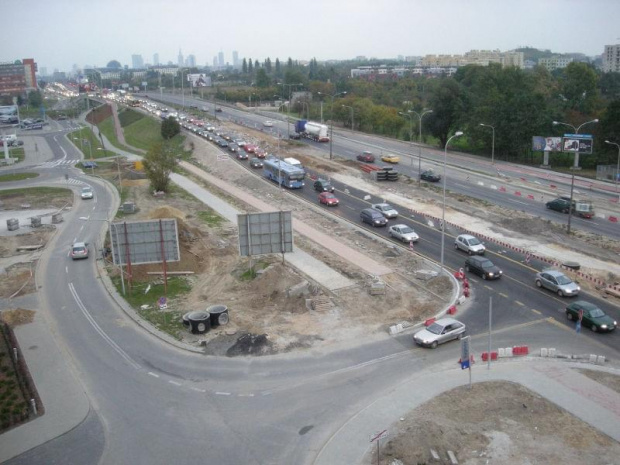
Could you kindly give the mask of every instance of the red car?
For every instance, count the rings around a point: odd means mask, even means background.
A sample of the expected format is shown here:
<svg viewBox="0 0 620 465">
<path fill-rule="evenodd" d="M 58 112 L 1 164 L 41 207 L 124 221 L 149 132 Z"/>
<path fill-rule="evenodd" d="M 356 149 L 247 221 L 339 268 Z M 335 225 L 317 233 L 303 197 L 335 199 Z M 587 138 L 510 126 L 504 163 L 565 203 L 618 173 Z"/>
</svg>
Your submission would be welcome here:
<svg viewBox="0 0 620 465">
<path fill-rule="evenodd" d="M 339 200 L 335 197 L 335 195 L 330 192 L 322 192 L 319 196 L 319 202 L 328 206 L 336 206 L 339 204 Z"/>
<path fill-rule="evenodd" d="M 357 160 L 360 161 L 370 163 L 374 163 L 375 159 L 374 155 L 369 151 L 365 151 L 361 154 L 357 155 Z"/>
<path fill-rule="evenodd" d="M 266 156 L 266 151 L 260 148 L 256 148 L 254 153 L 257 158 L 265 158 Z"/>
<path fill-rule="evenodd" d="M 258 148 L 256 145 L 250 144 L 246 144 L 244 147 L 245 151 L 248 153 L 255 153 Z"/>
</svg>

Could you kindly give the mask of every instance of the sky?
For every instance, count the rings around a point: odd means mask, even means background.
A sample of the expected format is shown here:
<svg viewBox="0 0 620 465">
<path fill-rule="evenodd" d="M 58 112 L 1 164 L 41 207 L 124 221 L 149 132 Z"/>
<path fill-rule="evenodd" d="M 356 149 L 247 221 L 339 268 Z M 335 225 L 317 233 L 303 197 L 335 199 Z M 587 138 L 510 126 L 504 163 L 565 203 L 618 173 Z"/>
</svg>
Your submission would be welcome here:
<svg viewBox="0 0 620 465">
<path fill-rule="evenodd" d="M 358 57 L 391 58 L 432 54 L 461 54 L 474 49 L 507 51 L 524 45 L 559 53 L 578 52 L 591 56 L 601 55 L 605 45 L 620 43 L 620 0 L 272 0 L 32 0 L 22 1 L 0 0 L 5 20 L 2 25 L 3 35 L 12 39 L 0 41 L 0 62 L 11 62 L 17 59 L 32 58 L 50 73 L 55 70 L 70 71 L 74 65 L 105 66 L 112 58 L 130 67 L 132 54 L 141 54 L 145 63 L 152 63 L 154 53 L 158 53 L 162 63 L 177 62 L 178 52 L 195 55 L 198 65 L 211 65 L 215 55 L 222 51 L 226 61 L 232 63 L 232 50 L 238 51 L 240 58 L 293 60 L 340 60 Z"/>
</svg>

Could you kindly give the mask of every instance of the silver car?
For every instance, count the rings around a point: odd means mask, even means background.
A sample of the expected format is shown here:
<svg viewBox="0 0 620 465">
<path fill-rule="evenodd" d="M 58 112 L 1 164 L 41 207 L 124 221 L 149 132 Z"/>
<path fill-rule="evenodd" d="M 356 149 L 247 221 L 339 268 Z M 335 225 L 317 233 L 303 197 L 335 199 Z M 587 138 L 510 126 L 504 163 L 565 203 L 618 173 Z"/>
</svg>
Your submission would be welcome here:
<svg viewBox="0 0 620 465">
<path fill-rule="evenodd" d="M 372 208 L 380 212 L 388 219 L 390 219 L 398 217 L 398 211 L 396 210 L 390 205 L 386 203 L 380 203 L 378 204 L 374 204 L 373 203 Z"/>
<path fill-rule="evenodd" d="M 415 242 L 419 240 L 418 234 L 410 227 L 404 224 L 398 224 L 396 225 L 390 226 L 388 230 L 389 236 L 399 240 L 406 243 Z"/>
<path fill-rule="evenodd" d="M 486 248 L 479 239 L 474 236 L 466 234 L 462 234 L 457 237 L 455 241 L 455 249 L 464 251 L 471 255 L 477 254 L 482 255 L 486 252 Z"/>
<path fill-rule="evenodd" d="M 426 328 L 416 333 L 413 338 L 415 343 L 424 347 L 436 348 L 440 344 L 457 339 L 461 339 L 466 331 L 466 326 L 462 323 L 452 318 L 443 318 L 436 321 Z"/>
<path fill-rule="evenodd" d="M 570 296 L 574 296 L 578 295 L 580 291 L 580 287 L 564 274 L 559 271 L 548 269 L 537 273 L 535 280 L 537 287 L 547 289 L 557 293 L 559 297 Z"/>
</svg>

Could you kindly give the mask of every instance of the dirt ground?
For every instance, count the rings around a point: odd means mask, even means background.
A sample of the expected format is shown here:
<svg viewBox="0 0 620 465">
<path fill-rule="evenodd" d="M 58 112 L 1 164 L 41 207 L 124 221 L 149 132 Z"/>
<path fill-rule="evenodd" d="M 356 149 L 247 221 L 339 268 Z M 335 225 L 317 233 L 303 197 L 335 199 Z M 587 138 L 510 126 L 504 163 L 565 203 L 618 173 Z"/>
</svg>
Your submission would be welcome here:
<svg viewBox="0 0 620 465">
<path fill-rule="evenodd" d="M 473 384 L 471 390 L 466 385 L 440 395 L 410 412 L 394 426 L 381 448 L 381 465 L 449 464 L 448 451 L 453 451 L 461 465 L 533 465 L 537 464 L 554 465 L 580 464 L 597 465 L 617 464 L 620 456 L 620 444 L 543 398 L 519 385 L 507 382 L 486 382 Z M 581 370 L 586 374 L 620 392 L 620 377 L 589 370 Z M 377 464 L 376 449 L 372 449 L 362 463 L 368 465 Z M 442 461 L 432 460 L 431 449 L 437 452 Z"/>
</svg>

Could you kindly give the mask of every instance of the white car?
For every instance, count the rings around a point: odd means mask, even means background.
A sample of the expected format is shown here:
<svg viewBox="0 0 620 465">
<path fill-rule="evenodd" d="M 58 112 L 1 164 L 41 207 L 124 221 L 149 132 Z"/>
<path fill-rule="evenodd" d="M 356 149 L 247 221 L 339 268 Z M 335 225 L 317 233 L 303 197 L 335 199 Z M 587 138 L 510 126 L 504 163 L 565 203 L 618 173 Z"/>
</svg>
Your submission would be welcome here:
<svg viewBox="0 0 620 465">
<path fill-rule="evenodd" d="M 398 211 L 396 210 L 390 205 L 386 203 L 380 203 L 378 204 L 374 204 L 373 203 L 372 208 L 382 213 L 387 219 L 391 219 L 399 217 L 398 216 Z"/>
<path fill-rule="evenodd" d="M 85 187 L 83 187 L 81 191 L 81 198 L 84 199 L 93 199 L 94 195 L 92 188 L 93 187 L 87 186 Z"/>
<path fill-rule="evenodd" d="M 440 344 L 442 344 L 451 340 L 460 339 L 463 337 L 466 331 L 466 326 L 462 323 L 452 318 L 442 318 L 434 322 L 429 326 L 416 333 L 413 338 L 416 344 L 425 347 L 429 347 L 434 349 Z"/>
<path fill-rule="evenodd" d="M 389 236 L 399 240 L 405 243 L 416 242 L 419 240 L 419 237 L 415 231 L 410 227 L 404 224 L 399 224 L 390 226 L 388 230 Z"/>
<path fill-rule="evenodd" d="M 466 252 L 470 255 L 482 255 L 486 252 L 486 248 L 481 241 L 474 236 L 466 234 L 462 234 L 457 237 L 455 241 L 455 250 L 462 250 Z"/>
<path fill-rule="evenodd" d="M 271 121 L 264 121 L 263 125 L 266 127 L 273 127 L 273 122 Z"/>
</svg>

